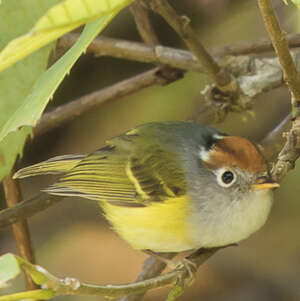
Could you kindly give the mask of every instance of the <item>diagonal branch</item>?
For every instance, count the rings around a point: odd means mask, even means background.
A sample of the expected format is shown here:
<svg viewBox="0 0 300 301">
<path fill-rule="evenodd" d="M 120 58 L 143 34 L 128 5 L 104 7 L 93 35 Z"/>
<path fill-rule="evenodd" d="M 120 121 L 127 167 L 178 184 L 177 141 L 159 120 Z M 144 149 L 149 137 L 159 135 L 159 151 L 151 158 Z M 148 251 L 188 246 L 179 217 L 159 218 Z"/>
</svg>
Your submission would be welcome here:
<svg viewBox="0 0 300 301">
<path fill-rule="evenodd" d="M 286 39 L 286 34 L 281 29 L 273 8 L 270 0 L 258 0 L 259 5 L 265 24 L 270 36 L 276 53 L 278 57 L 283 70 L 285 80 L 292 94 L 292 105 L 296 111 L 293 113 L 293 117 L 300 116 L 300 111 L 296 112 L 298 106 L 300 109 L 300 76 L 297 71 L 296 66 L 290 53 L 287 40 Z"/>
<path fill-rule="evenodd" d="M 129 78 L 111 86 L 84 96 L 74 101 L 72 101 L 64 105 L 58 107 L 52 111 L 44 114 L 34 129 L 34 135 L 39 136 L 53 129 L 94 108 L 105 102 L 114 100 L 156 84 L 162 85 L 168 83 L 168 80 L 160 76 L 158 67 L 151 70 Z"/>
<path fill-rule="evenodd" d="M 147 45 L 156 45 L 160 44 L 152 26 L 148 11 L 148 9 L 143 5 L 141 1 L 137 0 L 139 1 L 135 1 L 130 7 L 130 10 L 133 16 L 139 33 L 142 38 Z"/>
<path fill-rule="evenodd" d="M 295 162 L 300 157 L 300 76 L 289 50 L 287 41 L 285 37 L 285 34 L 281 29 L 273 8 L 270 0 L 257 0 L 267 29 L 271 38 L 275 50 L 278 56 L 282 69 L 283 69 L 284 79 L 287 84 L 289 89 L 291 92 L 292 112 L 293 120 L 291 130 L 285 135 L 286 139 L 286 143 L 278 156 L 278 160 L 272 170 L 272 174 L 275 180 L 278 181 L 290 170 L 294 168 Z"/>
<path fill-rule="evenodd" d="M 204 47 L 201 42 L 198 36 L 194 31 L 190 25 L 190 20 L 185 16 L 182 17 L 178 16 L 174 8 L 170 6 L 167 0 L 151 0 L 151 8 L 156 12 L 162 16 L 167 22 L 177 33 L 184 41 L 187 46 L 198 59 L 213 79 L 217 86 L 223 93 L 228 94 L 236 94 L 238 87 L 236 82 L 233 76 L 227 71 L 223 68 L 221 68 L 212 56 L 208 52 Z"/>
</svg>

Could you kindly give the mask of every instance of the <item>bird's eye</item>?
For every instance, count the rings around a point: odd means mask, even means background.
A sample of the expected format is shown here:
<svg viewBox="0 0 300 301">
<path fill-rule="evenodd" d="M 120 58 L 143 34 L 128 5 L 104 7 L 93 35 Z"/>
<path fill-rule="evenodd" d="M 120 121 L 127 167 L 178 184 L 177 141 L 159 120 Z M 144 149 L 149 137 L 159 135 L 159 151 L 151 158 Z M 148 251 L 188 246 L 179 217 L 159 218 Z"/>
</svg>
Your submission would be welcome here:
<svg viewBox="0 0 300 301">
<path fill-rule="evenodd" d="M 223 170 L 219 170 L 219 171 L 217 174 L 217 181 L 219 185 L 226 188 L 231 186 L 236 180 L 236 176 L 234 172 L 230 170 L 226 169 L 221 169 Z"/>
</svg>

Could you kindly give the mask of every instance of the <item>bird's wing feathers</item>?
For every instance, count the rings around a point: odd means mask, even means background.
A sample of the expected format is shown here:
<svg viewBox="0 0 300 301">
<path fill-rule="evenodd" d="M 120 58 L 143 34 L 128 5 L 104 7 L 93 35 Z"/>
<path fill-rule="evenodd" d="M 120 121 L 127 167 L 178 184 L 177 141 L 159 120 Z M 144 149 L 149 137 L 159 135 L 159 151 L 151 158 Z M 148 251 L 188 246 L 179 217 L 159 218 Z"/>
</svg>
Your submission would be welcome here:
<svg viewBox="0 0 300 301">
<path fill-rule="evenodd" d="M 101 200 L 111 202 L 112 204 L 124 206 L 144 206 L 155 201 L 162 201 L 168 198 L 185 194 L 185 183 L 182 169 L 178 164 L 176 155 L 165 151 L 161 145 L 157 144 L 148 144 L 141 140 L 137 131 L 133 134 L 127 133 L 108 142 L 107 146 L 85 157 L 75 166 L 53 185 L 44 190 L 51 194 L 66 196 L 76 195 L 90 199 Z"/>
<path fill-rule="evenodd" d="M 70 170 L 80 162 L 86 155 L 65 155 L 61 156 L 58 156 L 50 159 L 21 169 L 14 174 L 13 178 L 24 178 L 32 176 L 50 174 L 62 174 L 67 172 Z"/>
</svg>

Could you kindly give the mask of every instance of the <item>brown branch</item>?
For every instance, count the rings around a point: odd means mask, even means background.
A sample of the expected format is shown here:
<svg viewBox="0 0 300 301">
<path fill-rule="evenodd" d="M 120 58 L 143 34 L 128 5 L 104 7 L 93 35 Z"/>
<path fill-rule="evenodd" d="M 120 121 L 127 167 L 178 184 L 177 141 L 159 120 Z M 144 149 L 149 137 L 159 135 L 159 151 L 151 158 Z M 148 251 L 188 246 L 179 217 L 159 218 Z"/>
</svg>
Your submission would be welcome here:
<svg viewBox="0 0 300 301">
<path fill-rule="evenodd" d="M 300 77 L 289 50 L 285 34 L 281 29 L 270 0 L 257 0 L 267 29 L 271 38 L 275 50 L 279 59 L 282 69 L 283 69 L 284 79 L 287 84 L 289 89 L 291 92 L 293 121 L 291 130 L 285 134 L 286 142 L 278 156 L 278 160 L 272 170 L 273 177 L 276 181 L 280 181 L 285 176 L 287 172 L 294 168 L 295 163 L 300 155 L 300 81 Z"/>
<path fill-rule="evenodd" d="M 281 29 L 270 0 L 258 0 L 259 7 L 264 20 L 265 24 L 270 36 L 276 53 L 278 57 L 283 70 L 285 80 L 292 94 L 292 104 L 294 112 L 293 113 L 293 117 L 300 116 L 300 77 L 298 73 L 292 57 L 289 50 L 288 43 L 286 39 L 286 34 Z"/>
<path fill-rule="evenodd" d="M 141 1 L 136 1 L 130 6 L 130 10 L 133 16 L 139 33 L 142 38 L 147 45 L 156 45 L 160 44 L 158 39 L 153 29 L 149 15 L 148 9 L 143 5 Z"/>
<path fill-rule="evenodd" d="M 29 229 L 27 222 L 23 217 L 22 219 L 12 225 L 13 233 L 16 241 L 18 252 L 23 258 L 34 264 L 35 260 L 34 252 L 32 246 Z M 9 208 L 14 207 L 20 203 L 22 198 L 20 188 L 18 183 L 12 178 L 12 174 L 11 174 L 3 178 L 3 184 L 7 205 Z M 29 274 L 24 270 L 25 283 L 28 290 L 37 289 L 38 287 L 32 280 Z"/>
<path fill-rule="evenodd" d="M 174 8 L 170 6 L 167 0 L 151 0 L 151 8 L 156 12 L 162 16 L 167 22 L 177 33 L 183 40 L 187 46 L 191 51 L 199 60 L 203 66 L 207 71 L 213 79 L 219 89 L 224 93 L 231 95 L 233 95 L 237 93 L 238 86 L 233 76 L 225 69 L 220 67 L 214 59 L 203 46 L 198 36 L 195 32 L 190 25 L 190 20 L 185 16 L 179 17 L 176 12 Z"/>
<path fill-rule="evenodd" d="M 143 43 L 111 38 L 101 36 L 93 40 L 93 41 L 87 49 L 87 53 L 93 54 L 97 56 L 108 56 L 146 63 L 159 64 L 159 63 L 186 70 L 191 70 L 204 73 L 205 71 L 199 60 L 189 51 L 162 46 L 151 46 L 143 44 Z M 238 56 L 236 55 L 259 54 L 274 51 L 271 41 L 268 39 L 258 39 L 260 40 L 239 42 L 219 47 L 215 47 L 210 50 L 213 55 L 218 57 L 218 61 L 222 57 L 228 55 Z M 73 46 L 79 38 L 79 34 L 73 33 L 64 36 L 58 41 L 57 45 L 58 49 L 66 50 Z M 300 34 L 291 34 L 287 36 L 289 46 L 293 48 L 300 46 Z"/>
<path fill-rule="evenodd" d="M 274 50 L 272 42 L 269 38 L 261 38 L 259 39 L 246 41 L 238 42 L 218 47 L 213 48 L 212 51 L 213 54 L 218 56 L 231 55 L 235 56 L 238 55 L 261 54 L 268 52 L 273 52 Z M 300 34 L 289 34 L 286 36 L 288 43 L 289 47 L 293 48 L 300 47 Z"/>
<path fill-rule="evenodd" d="M 294 168 L 296 160 L 300 157 L 300 147 L 299 143 L 300 129 L 300 124 L 299 120 L 293 121 L 291 130 L 283 136 L 286 138 L 286 142 L 284 146 L 278 156 L 278 160 L 272 169 L 271 173 L 274 180 L 279 182 L 290 170 Z"/>
<path fill-rule="evenodd" d="M 84 96 L 59 107 L 48 113 L 44 114 L 34 129 L 34 135 L 37 136 L 41 135 L 61 125 L 86 112 L 95 108 L 106 101 L 111 101 L 130 94 L 156 84 L 162 85 L 168 83 L 168 80 L 160 76 L 158 67 L 151 70 L 129 78 L 111 86 Z"/>
<path fill-rule="evenodd" d="M 146 5 L 142 0 L 138 0 L 131 5 L 130 9 L 134 17 L 137 28 L 140 35 L 146 44 L 154 46 L 159 44 L 159 40 L 155 33 L 150 19 L 149 10 Z M 178 79 L 182 78 L 182 70 L 175 67 L 171 67 L 165 64 L 157 64 L 160 68 L 161 76 L 167 79 L 172 82 Z"/>
<path fill-rule="evenodd" d="M 93 54 L 97 56 L 110 56 L 144 63 L 159 64 L 164 64 L 185 70 L 192 70 L 200 72 L 205 72 L 202 65 L 198 60 L 191 52 L 162 46 L 149 46 L 142 43 L 104 37 L 97 37 L 90 45 L 87 49 L 87 53 Z M 79 36 L 78 34 L 68 34 L 59 40 L 57 44 L 57 48 L 66 49 L 72 47 L 77 40 Z"/>
<path fill-rule="evenodd" d="M 30 217 L 39 212 L 44 210 L 62 200 L 62 197 L 52 196 L 46 193 L 39 193 L 38 195 L 28 200 L 20 202 L 11 208 L 7 208 L 0 211 L 0 229 L 23 220 Z"/>
</svg>

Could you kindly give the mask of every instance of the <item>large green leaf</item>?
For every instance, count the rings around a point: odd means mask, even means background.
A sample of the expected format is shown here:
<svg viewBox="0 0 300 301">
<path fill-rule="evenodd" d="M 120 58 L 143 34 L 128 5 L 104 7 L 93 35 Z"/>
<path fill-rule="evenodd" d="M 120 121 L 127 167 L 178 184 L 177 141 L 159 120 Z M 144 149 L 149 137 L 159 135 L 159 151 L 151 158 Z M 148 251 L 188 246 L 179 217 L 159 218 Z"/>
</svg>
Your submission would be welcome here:
<svg viewBox="0 0 300 301">
<path fill-rule="evenodd" d="M 26 97 L 29 93 L 34 83 L 45 70 L 47 66 L 48 57 L 51 50 L 50 45 L 33 54 L 24 60 L 16 64 L 10 68 L 0 73 L 0 128 L 3 128 L 7 121 L 16 110 L 24 101 Z M 48 10 L 53 4 L 58 3 L 58 0 L 2 0 L 0 7 L 0 48 L 3 48 L 8 42 L 16 37 L 21 35 L 28 31 L 33 26 L 34 22 Z M 8 173 L 15 161 L 17 154 L 21 153 L 26 138 L 31 128 L 24 128 L 10 134 L 0 143 L 0 179 Z"/>
<path fill-rule="evenodd" d="M 79 39 L 71 49 L 40 77 L 34 86 L 31 94 L 26 98 L 24 102 L 15 112 L 7 123 L 3 127 L 0 133 L 0 142 L 9 132 L 14 131 L 23 126 L 34 126 L 40 117 L 49 100 L 60 83 L 79 57 L 85 50 L 89 44 L 97 35 L 109 22 L 117 12 L 115 12 L 107 16 L 101 18 L 92 22 L 85 27 Z"/>
<path fill-rule="evenodd" d="M 47 11 L 47 13 L 40 18 L 32 29 L 25 35 L 19 37 L 10 42 L 0 53 L 0 71 L 6 68 L 29 54 L 61 36 L 66 33 L 92 20 L 114 14 L 124 7 L 134 1 L 132 0 L 64 0 Z M 39 2 L 45 2 L 43 0 Z"/>
</svg>

